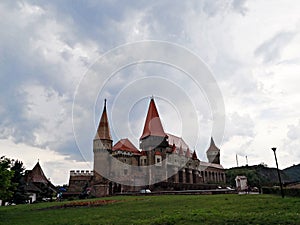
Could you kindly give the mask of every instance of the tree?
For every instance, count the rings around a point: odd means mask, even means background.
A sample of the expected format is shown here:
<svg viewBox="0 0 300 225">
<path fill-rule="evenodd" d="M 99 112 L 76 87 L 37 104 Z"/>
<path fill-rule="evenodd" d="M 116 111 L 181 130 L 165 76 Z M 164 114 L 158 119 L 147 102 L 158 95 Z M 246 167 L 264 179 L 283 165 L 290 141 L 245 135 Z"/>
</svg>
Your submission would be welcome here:
<svg viewBox="0 0 300 225">
<path fill-rule="evenodd" d="M 13 191 L 15 187 L 15 185 L 11 180 L 14 175 L 14 171 L 10 170 L 11 166 L 11 160 L 7 158 L 4 156 L 3 155 L 0 159 L 0 199 L 3 200 L 3 203 L 13 195 Z"/>
<path fill-rule="evenodd" d="M 16 187 L 13 191 L 13 195 L 11 199 L 10 200 L 11 203 L 20 204 L 25 204 L 28 199 L 28 194 L 26 191 L 26 183 L 24 178 L 25 170 L 25 169 L 22 162 L 17 160 L 17 162 L 16 160 L 11 168 L 12 171 L 14 171 L 14 175 L 12 178 L 12 182 L 15 183 Z"/>
</svg>

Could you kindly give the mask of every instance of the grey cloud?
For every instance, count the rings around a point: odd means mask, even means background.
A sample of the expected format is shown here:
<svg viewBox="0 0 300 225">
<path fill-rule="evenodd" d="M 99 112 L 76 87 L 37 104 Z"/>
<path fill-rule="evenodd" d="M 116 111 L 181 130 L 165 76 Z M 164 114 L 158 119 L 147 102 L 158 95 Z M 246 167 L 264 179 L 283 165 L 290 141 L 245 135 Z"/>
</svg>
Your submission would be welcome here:
<svg viewBox="0 0 300 225">
<path fill-rule="evenodd" d="M 232 5 L 233 9 L 235 10 L 244 16 L 245 16 L 248 10 L 246 6 L 245 5 L 247 1 L 248 0 L 233 0 Z"/>
<path fill-rule="evenodd" d="M 255 135 L 254 131 L 255 125 L 253 119 L 248 115 L 241 115 L 236 112 L 229 115 L 228 115 L 226 123 L 225 137 L 225 141 L 234 136 L 240 136 L 253 138 Z"/>
<path fill-rule="evenodd" d="M 279 59 L 280 59 L 282 50 L 285 48 L 294 37 L 297 33 L 295 32 L 288 32 L 284 31 L 277 34 L 270 39 L 261 44 L 255 51 L 254 54 L 258 57 L 262 57 L 263 61 L 267 63 L 273 62 Z"/>
<path fill-rule="evenodd" d="M 297 58 L 293 58 L 281 61 L 277 64 L 295 65 L 299 65 L 300 63 L 300 58 L 299 57 Z"/>
<path fill-rule="evenodd" d="M 245 5 L 245 2 L 246 4 L 247 0 L 226 0 L 228 1 L 221 0 L 209 1 L 209 0 L 203 2 L 203 10 L 208 16 L 212 17 L 216 15 L 221 12 L 223 13 L 227 13 L 228 11 L 232 10 L 241 14 L 244 16 L 246 15 L 247 9 Z"/>
<path fill-rule="evenodd" d="M 25 2 L 21 3 L 7 4 L 1 1 L 0 10 L 2 17 L 0 23 L 1 29 L 7 31 L 0 38 L 0 85 L 1 93 L 0 97 L 1 107 L 0 135 L 1 139 L 11 138 L 16 143 L 24 143 L 30 146 L 34 146 L 47 149 L 47 147 L 63 154 L 67 154 L 76 159 L 80 159 L 72 134 L 71 122 L 67 122 L 65 116 L 57 119 L 52 117 L 53 113 L 62 109 L 66 109 L 70 119 L 73 93 L 75 89 L 76 77 L 84 67 L 84 63 L 79 59 L 74 59 L 70 60 L 72 54 L 67 55 L 62 53 L 62 59 L 59 58 L 60 46 L 51 46 L 49 43 L 51 35 L 56 35 L 55 43 L 59 43 L 67 46 L 74 46 L 82 40 L 71 37 L 72 35 L 68 20 L 60 20 L 58 23 L 55 19 L 55 12 L 45 6 L 39 9 L 38 7 Z M 29 110 L 31 106 L 48 106 L 48 100 L 52 98 L 54 92 L 56 98 L 67 97 L 58 108 L 48 108 L 49 112 L 42 112 L 38 116 L 35 108 L 32 112 Z M 35 102 L 41 98 L 40 93 L 32 93 L 31 97 L 25 89 L 33 85 L 39 86 L 54 91 L 42 93 L 45 95 L 45 102 Z M 54 53 L 58 55 L 51 58 L 53 59 L 46 59 L 43 54 L 47 47 L 48 54 Z M 43 141 L 37 144 L 37 141 L 36 133 L 43 135 Z M 35 10 L 39 10 L 45 13 L 35 14 Z M 84 41 L 80 44 L 84 45 Z"/>
</svg>

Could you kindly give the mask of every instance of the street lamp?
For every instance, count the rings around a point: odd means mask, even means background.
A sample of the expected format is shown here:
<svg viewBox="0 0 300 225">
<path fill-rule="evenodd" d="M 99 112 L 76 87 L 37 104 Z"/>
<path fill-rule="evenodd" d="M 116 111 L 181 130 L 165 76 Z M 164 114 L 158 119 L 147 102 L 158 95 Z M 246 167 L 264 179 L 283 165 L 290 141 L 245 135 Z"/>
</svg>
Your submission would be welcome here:
<svg viewBox="0 0 300 225">
<path fill-rule="evenodd" d="M 276 153 L 276 148 L 274 147 L 270 149 L 272 149 L 273 150 L 275 158 L 277 169 L 280 186 L 282 199 L 283 197 L 284 199 L 284 195 L 282 183 L 279 169 L 278 164 Z"/>
</svg>

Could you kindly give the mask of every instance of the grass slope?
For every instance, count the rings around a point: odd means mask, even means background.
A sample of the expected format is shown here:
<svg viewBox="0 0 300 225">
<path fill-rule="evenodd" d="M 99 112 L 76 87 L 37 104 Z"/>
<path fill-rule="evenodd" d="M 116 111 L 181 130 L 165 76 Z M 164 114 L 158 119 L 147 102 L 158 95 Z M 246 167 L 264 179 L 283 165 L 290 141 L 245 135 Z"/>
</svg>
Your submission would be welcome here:
<svg viewBox="0 0 300 225">
<path fill-rule="evenodd" d="M 160 225 L 183 224 L 284 224 L 300 224 L 300 198 L 289 198 L 281 199 L 280 197 L 269 195 L 189 195 L 185 196 L 181 195 L 166 195 L 164 196 L 123 196 L 108 198 L 107 199 L 120 201 L 102 206 L 58 209 L 51 209 L 56 205 L 61 205 L 67 203 L 45 203 L 29 205 L 20 205 L 16 206 L 0 207 L 0 224 L 44 224 L 71 225 L 80 224 L 145 224 Z"/>
</svg>

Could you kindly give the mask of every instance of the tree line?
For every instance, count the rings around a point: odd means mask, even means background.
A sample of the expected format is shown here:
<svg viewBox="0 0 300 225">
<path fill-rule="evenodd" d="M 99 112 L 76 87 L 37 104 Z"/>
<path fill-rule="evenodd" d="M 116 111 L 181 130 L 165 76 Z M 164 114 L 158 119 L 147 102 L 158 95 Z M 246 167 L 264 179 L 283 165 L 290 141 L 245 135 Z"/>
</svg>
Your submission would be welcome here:
<svg viewBox="0 0 300 225">
<path fill-rule="evenodd" d="M 8 157 L 2 156 L 0 159 L 0 200 L 2 200 L 2 205 L 6 202 L 10 204 L 23 204 L 28 202 L 29 198 L 29 194 L 26 189 L 25 170 L 25 168 L 22 161 L 6 158 Z"/>
</svg>

